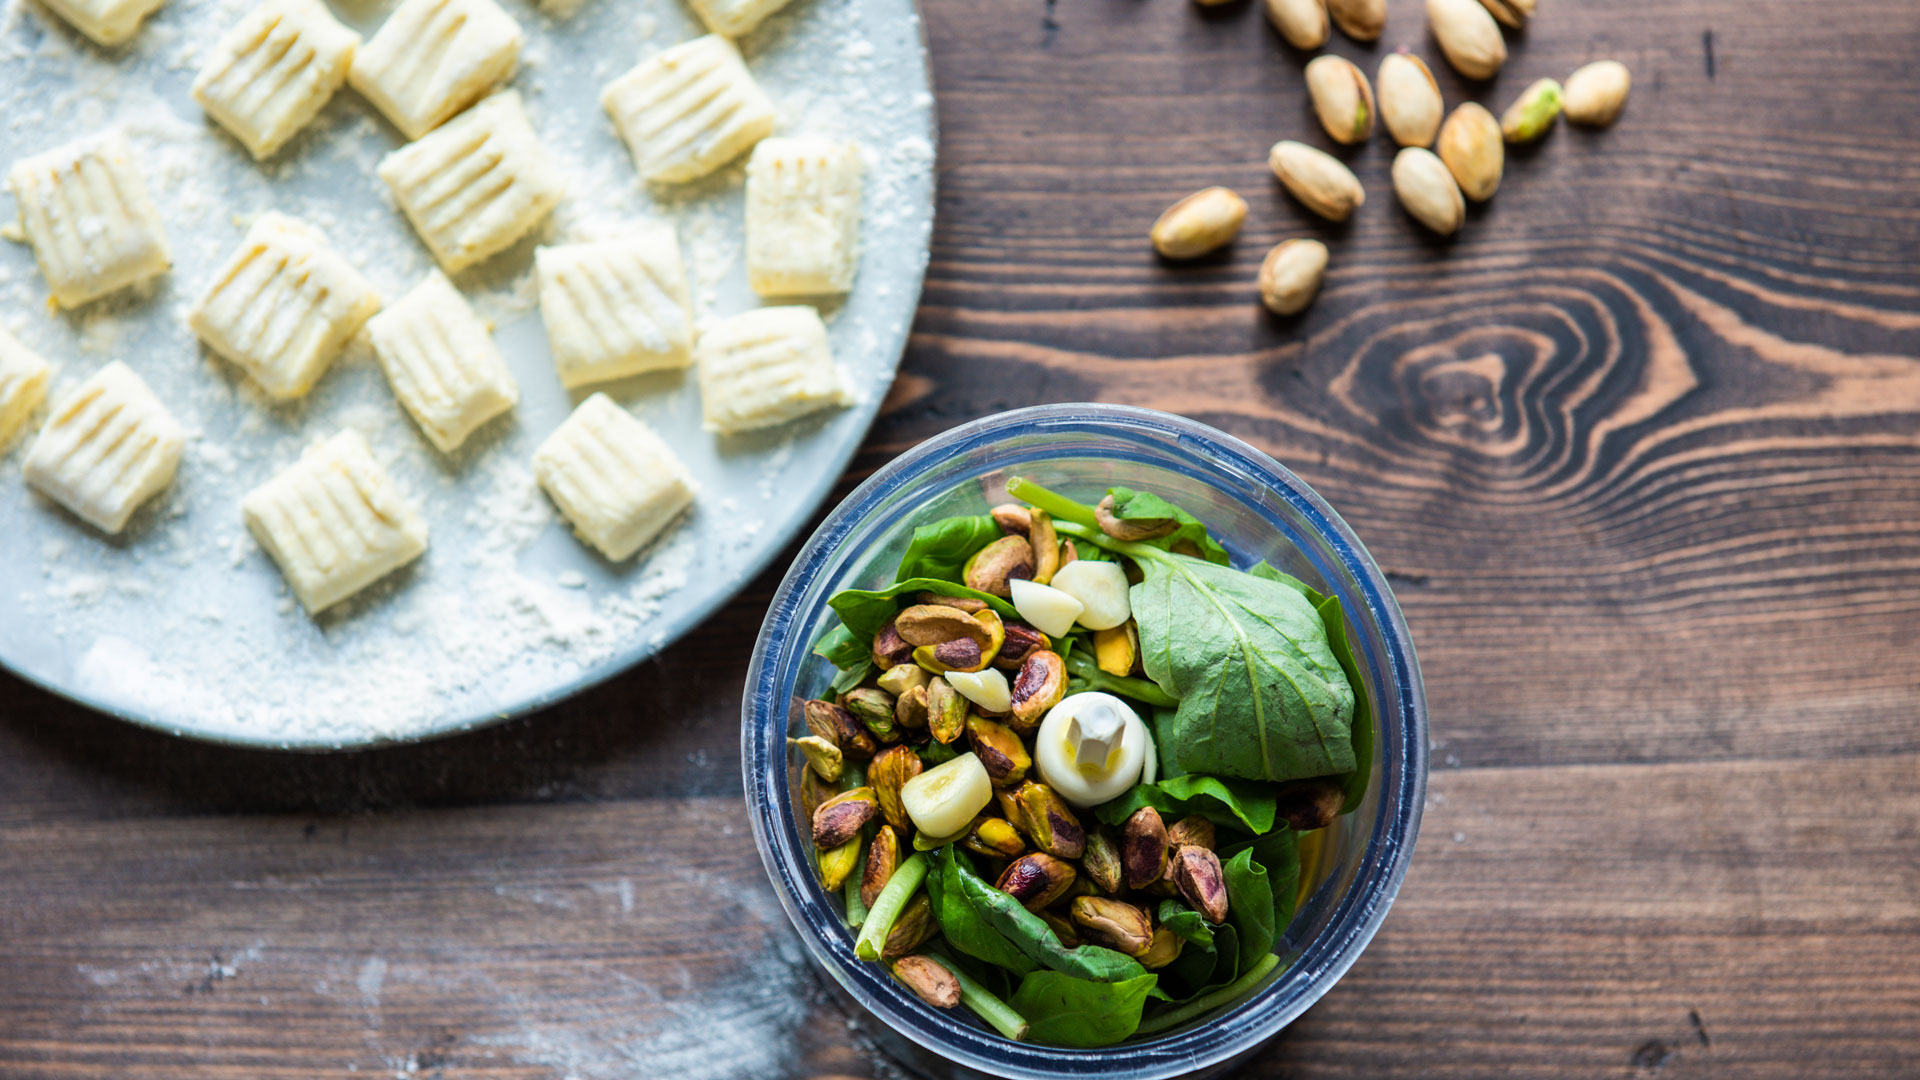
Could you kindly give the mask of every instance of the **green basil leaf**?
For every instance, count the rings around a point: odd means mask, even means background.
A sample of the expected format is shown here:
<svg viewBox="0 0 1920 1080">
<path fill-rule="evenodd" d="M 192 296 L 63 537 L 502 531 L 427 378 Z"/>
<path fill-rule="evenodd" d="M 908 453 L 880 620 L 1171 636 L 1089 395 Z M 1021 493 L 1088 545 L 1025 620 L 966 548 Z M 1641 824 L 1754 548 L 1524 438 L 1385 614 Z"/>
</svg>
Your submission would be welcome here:
<svg viewBox="0 0 1920 1080">
<path fill-rule="evenodd" d="M 829 606 L 840 616 L 847 631 L 871 651 L 871 639 L 901 608 L 899 597 L 924 591 L 950 597 L 964 597 L 985 602 L 1005 620 L 1018 619 L 1017 611 L 1006 600 L 947 581 L 933 578 L 913 578 L 876 590 L 846 589 L 829 598 Z"/>
<path fill-rule="evenodd" d="M 1158 980 L 1156 975 L 1146 974 L 1118 982 L 1091 981 L 1052 971 L 1035 971 L 1025 976 L 1009 1005 L 1030 1024 L 1028 1038 L 1039 1043 L 1078 1048 L 1104 1047 L 1120 1043 L 1133 1034 L 1138 1025 L 1143 1006 Z"/>
<path fill-rule="evenodd" d="M 871 665 L 871 652 L 870 633 L 867 640 L 857 638 L 844 624 L 835 627 L 819 639 L 812 651 L 832 663 L 836 668 L 845 669 L 864 663 Z"/>
<path fill-rule="evenodd" d="M 961 879 L 963 856 L 950 845 L 933 853 L 934 863 L 923 884 L 946 940 L 955 950 L 995 966 L 1023 974 L 1036 969 L 1037 965 L 1002 934 L 987 923 L 970 899 Z"/>
<path fill-rule="evenodd" d="M 979 878 L 961 858 L 950 854 L 948 864 L 950 875 L 945 885 L 952 886 L 956 877 L 962 890 L 982 919 L 1034 962 L 1065 974 L 1103 982 L 1121 982 L 1147 973 L 1137 961 L 1117 951 L 1094 945 L 1084 945 L 1071 949 L 1066 948 L 1047 924 L 1012 897 Z"/>
<path fill-rule="evenodd" d="M 1158 520 L 1173 519 L 1179 526 L 1170 534 L 1143 542 L 1169 551 L 1180 541 L 1192 542 L 1206 561 L 1225 566 L 1229 560 L 1227 551 L 1211 537 L 1205 525 L 1191 514 L 1158 495 L 1122 487 L 1112 487 L 1106 493 L 1113 499 L 1112 514 L 1122 520 L 1139 519 Z"/>
<path fill-rule="evenodd" d="M 1224 862 L 1224 867 L 1229 903 L 1228 918 L 1239 938 L 1239 965 L 1242 970 L 1250 968 L 1262 955 L 1271 952 L 1277 936 L 1275 898 L 1265 869 L 1255 862 L 1251 850 L 1244 850 Z"/>
<path fill-rule="evenodd" d="M 960 583 L 964 565 L 972 555 L 1004 534 L 989 514 L 946 518 L 917 527 L 896 573 L 896 582 L 925 577 Z"/>
<path fill-rule="evenodd" d="M 1125 676 L 1115 676 L 1099 668 L 1090 648 L 1075 652 L 1061 651 L 1069 674 L 1069 689 L 1073 692 L 1100 691 L 1131 699 L 1152 707 L 1173 707 L 1178 701 L 1150 680 Z M 1066 642 L 1072 642 L 1074 638 L 1066 638 Z"/>
<path fill-rule="evenodd" d="M 1331 648 L 1320 616 L 1302 593 L 1280 582 L 1189 558 L 1164 555 L 1139 560 L 1145 579 L 1131 589 L 1130 598 L 1140 634 L 1145 674 L 1179 700 L 1162 751 L 1186 772 L 1271 781 L 1344 774 L 1355 768 L 1351 729 L 1355 695 Z"/>
<path fill-rule="evenodd" d="M 1297 833 L 1283 821 L 1272 833 L 1222 847 L 1219 852 L 1220 859 L 1230 860 L 1244 851 L 1250 853 L 1255 863 L 1265 870 L 1274 905 L 1274 926 L 1278 932 L 1284 932 L 1291 922 L 1296 909 L 1300 883 L 1300 869 Z"/>
<path fill-rule="evenodd" d="M 1347 632 L 1343 606 L 1336 596 L 1320 593 L 1300 580 L 1282 572 L 1263 561 L 1249 569 L 1250 574 L 1288 585 L 1306 596 L 1322 620 L 1330 647 L 1354 693 L 1354 705 L 1351 723 L 1351 737 L 1356 767 L 1344 777 L 1345 798 L 1340 813 L 1352 813 L 1362 802 L 1370 784 L 1375 733 L 1368 689 L 1355 661 Z"/>
<path fill-rule="evenodd" d="M 874 666 L 870 660 L 864 660 L 839 672 L 830 684 L 831 692 L 836 695 L 848 692 L 859 686 L 873 671 Z"/>
<path fill-rule="evenodd" d="M 1214 939 L 1213 931 L 1202 916 L 1180 900 L 1166 899 L 1159 904 L 1157 915 L 1159 923 L 1191 944 L 1203 946 L 1212 946 Z"/>
<path fill-rule="evenodd" d="M 1137 785 L 1119 798 L 1096 807 L 1093 813 L 1105 824 L 1119 826 L 1144 806 L 1152 806 L 1166 819 L 1198 814 L 1219 825 L 1257 835 L 1273 830 L 1277 810 L 1276 797 L 1271 790 L 1255 782 L 1229 780 L 1196 774 L 1185 774 L 1162 779 L 1154 784 Z"/>
</svg>

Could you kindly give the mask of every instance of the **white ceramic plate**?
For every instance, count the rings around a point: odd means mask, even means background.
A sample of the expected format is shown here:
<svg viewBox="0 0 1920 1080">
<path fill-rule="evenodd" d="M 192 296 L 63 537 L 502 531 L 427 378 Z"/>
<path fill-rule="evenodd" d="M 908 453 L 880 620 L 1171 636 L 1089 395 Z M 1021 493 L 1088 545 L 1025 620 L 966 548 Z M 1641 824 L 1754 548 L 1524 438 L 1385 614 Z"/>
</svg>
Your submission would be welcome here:
<svg viewBox="0 0 1920 1080">
<path fill-rule="evenodd" d="M 202 114 L 187 90 L 211 43 L 247 9 L 247 0 L 170 0 L 125 48 L 100 51 L 27 0 L 6 0 L 0 43 L 0 165 L 117 123 L 140 151 L 174 254 L 173 272 L 150 288 L 49 316 L 44 285 L 25 246 L 0 243 L 0 322 L 57 366 L 54 397 L 116 358 L 133 365 L 194 435 L 175 484 L 115 538 L 105 538 L 25 488 L 18 444 L 0 465 L 0 664 L 90 706 L 182 735 L 261 746 L 327 748 L 424 737 L 496 720 L 561 698 L 652 655 L 720 606 L 772 558 L 819 503 L 863 436 L 898 363 L 920 291 L 932 222 L 934 117 L 922 32 L 912 0 L 796 0 L 741 43 L 751 68 L 782 112 L 780 131 L 855 136 L 867 155 L 863 258 L 853 295 L 826 310 L 835 352 L 861 397 L 854 406 L 753 437 L 719 439 L 702 431 L 692 376 L 652 376 L 603 387 L 669 439 L 702 489 L 693 512 L 640 559 L 609 565 L 576 540 L 531 480 L 530 454 L 579 399 L 556 381 L 530 283 L 533 238 L 455 280 L 495 328 L 523 395 L 513 419 L 483 428 L 454 459 L 439 456 L 395 402 L 363 342 L 356 342 L 304 402 L 275 407 L 196 342 L 183 316 L 255 214 L 272 208 L 311 220 L 391 299 L 413 285 L 432 264 L 373 172 L 380 157 L 404 141 L 355 93 L 344 89 L 311 127 L 262 167 Z M 570 182 L 569 196 L 539 240 L 589 239 L 649 217 L 677 223 L 702 321 L 757 306 L 741 265 L 742 166 L 683 189 L 647 189 L 599 104 L 600 87 L 644 56 L 704 32 L 678 0 L 587 0 L 571 13 L 500 0 L 527 33 L 522 67 L 512 82 Z M 347 426 L 360 430 L 431 523 L 431 547 L 419 562 L 315 621 L 298 607 L 241 522 L 240 497 L 296 458 L 304 445 Z M 337 15 L 368 36 L 391 4 L 333 5 Z"/>
</svg>

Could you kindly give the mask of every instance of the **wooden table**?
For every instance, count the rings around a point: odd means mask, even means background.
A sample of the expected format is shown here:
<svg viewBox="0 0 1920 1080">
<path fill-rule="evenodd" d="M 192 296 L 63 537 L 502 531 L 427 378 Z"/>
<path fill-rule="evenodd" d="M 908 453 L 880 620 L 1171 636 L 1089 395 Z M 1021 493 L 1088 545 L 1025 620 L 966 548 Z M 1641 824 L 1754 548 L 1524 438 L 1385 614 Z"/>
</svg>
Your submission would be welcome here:
<svg viewBox="0 0 1920 1080">
<path fill-rule="evenodd" d="M 1263 162 L 1269 143 L 1315 132 L 1293 54 L 1246 1 L 1205 9 L 1177 0 L 927 0 L 943 130 L 934 263 L 905 369 L 846 486 L 915 442 L 968 418 L 1036 402 L 1096 399 L 1154 405 L 1216 424 L 1268 450 L 1327 495 L 1391 572 L 1423 660 L 1435 736 L 1430 801 L 1411 875 L 1382 933 L 1341 984 L 1267 1051 L 1252 1072 L 1271 1077 L 1913 1077 L 1920 1068 L 1920 373 L 1920 12 L 1910 0 L 1546 2 L 1486 100 L 1497 109 L 1532 80 L 1607 55 L 1631 64 L 1637 86 L 1623 122 L 1602 134 L 1563 129 L 1511 161 L 1504 187 L 1451 244 L 1428 238 L 1393 204 L 1384 140 L 1350 155 L 1371 199 L 1349 228 L 1320 226 L 1277 189 Z M 326 757 L 245 753 L 174 741 L 98 717 L 13 681 L 0 690 L 0 1077 L 27 1078 L 554 1078 L 888 1075 L 815 981 L 767 885 L 740 806 L 737 715 L 746 657 L 777 572 L 661 658 L 544 715 L 442 743 Z M 1230 255 L 1172 268 L 1148 254 L 1145 228 L 1173 198 L 1215 182 L 1245 193 L 1253 213 Z M 1275 321 L 1254 306 L 1253 274 L 1268 245 L 1296 234 L 1325 237 L 1335 254 L 1325 293 L 1303 318 Z M 1431 57 L 1417 0 L 1395 0 L 1382 48 L 1332 43 L 1371 71 L 1385 47 L 1405 40 Z M 1436 61 L 1449 102 L 1467 89 Z"/>
</svg>

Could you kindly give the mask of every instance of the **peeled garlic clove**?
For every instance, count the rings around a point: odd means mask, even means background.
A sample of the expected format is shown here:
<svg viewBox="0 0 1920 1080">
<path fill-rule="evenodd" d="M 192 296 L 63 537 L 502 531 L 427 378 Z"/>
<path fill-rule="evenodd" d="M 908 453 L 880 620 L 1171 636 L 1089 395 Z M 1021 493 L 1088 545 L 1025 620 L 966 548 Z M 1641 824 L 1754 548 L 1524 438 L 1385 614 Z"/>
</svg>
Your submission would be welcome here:
<svg viewBox="0 0 1920 1080">
<path fill-rule="evenodd" d="M 966 830 L 974 819 L 992 800 L 991 780 L 984 766 L 974 754 L 969 752 L 926 771 L 907 781 L 900 791 L 901 802 L 908 816 L 921 834 L 932 836 L 950 836 Z"/>
<path fill-rule="evenodd" d="M 1124 570 L 1118 563 L 1079 560 L 1060 569 L 1054 577 L 1050 587 L 1069 595 L 1084 607 L 1076 620 L 1080 625 L 1093 630 L 1102 630 L 1120 626 L 1131 616 L 1129 585 Z"/>
<path fill-rule="evenodd" d="M 1055 587 L 1021 579 L 1010 581 L 1012 603 L 1023 619 L 1042 632 L 1052 637 L 1060 637 L 1069 632 L 1085 607 L 1079 600 Z M 1053 576 L 1057 577 L 1077 562 L 1057 570 Z"/>
<path fill-rule="evenodd" d="M 997 669 L 990 668 L 977 672 L 949 672 L 943 676 L 961 696 L 972 702 L 984 712 L 995 715 L 1007 713 L 1011 707 L 1011 689 L 1003 672 Z"/>
</svg>

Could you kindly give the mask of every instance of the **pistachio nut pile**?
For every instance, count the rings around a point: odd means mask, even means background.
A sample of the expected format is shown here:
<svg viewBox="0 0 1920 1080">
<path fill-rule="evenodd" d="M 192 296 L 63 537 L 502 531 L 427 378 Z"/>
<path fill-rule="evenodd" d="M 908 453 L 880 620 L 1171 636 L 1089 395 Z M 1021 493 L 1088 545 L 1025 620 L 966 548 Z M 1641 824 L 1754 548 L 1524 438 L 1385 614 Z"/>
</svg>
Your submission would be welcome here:
<svg viewBox="0 0 1920 1080">
<path fill-rule="evenodd" d="M 1377 70 L 1378 95 L 1361 68 L 1343 57 L 1323 53 L 1304 65 L 1303 77 L 1312 109 L 1330 140 L 1348 146 L 1365 144 L 1376 130 L 1376 116 L 1399 149 L 1390 172 L 1395 195 L 1409 216 L 1440 236 L 1452 236 L 1467 222 L 1467 202 L 1486 202 L 1498 190 L 1505 167 L 1505 145 L 1531 143 L 1544 137 L 1563 114 L 1571 123 L 1602 128 L 1616 121 L 1632 86 L 1629 70 L 1616 60 L 1600 60 L 1583 66 L 1565 80 L 1540 79 L 1528 86 L 1497 120 L 1483 105 L 1465 101 L 1447 116 L 1443 96 L 1428 64 L 1404 46 L 1382 59 Z M 1468 80 L 1494 79 L 1509 58 L 1503 29 L 1522 30 L 1536 14 L 1538 0 L 1426 0 L 1428 29 L 1449 65 Z M 1365 189 L 1347 164 L 1327 152 L 1295 140 L 1282 140 L 1269 149 L 1269 167 L 1283 187 L 1310 212 L 1335 224 L 1347 221 L 1365 202 Z M 1217 185 L 1183 198 L 1162 213 L 1149 232 L 1154 249 L 1170 261 L 1192 259 L 1215 252 L 1237 238 L 1249 208 L 1234 191 Z M 1387 15 L 1385 0 L 1266 0 L 1267 16 L 1290 46 L 1307 52 L 1325 46 L 1333 25 L 1355 40 L 1369 43 L 1383 36 Z M 1260 301 L 1276 315 L 1291 316 L 1304 310 L 1319 292 L 1329 264 L 1329 251 L 1319 240 L 1294 237 L 1270 249 L 1257 274 Z"/>
<path fill-rule="evenodd" d="M 1301 893 L 1297 837 L 1355 810 L 1365 793 L 1373 760 L 1371 711 L 1349 649 L 1340 602 L 1263 563 L 1240 571 L 1201 521 L 1157 494 L 1113 487 L 1091 505 L 1015 477 L 1005 506 L 920 524 L 887 586 L 838 592 L 829 602 L 841 622 L 814 646 L 839 672 L 823 695 L 801 707 L 806 734 L 793 737 L 799 808 L 815 848 L 821 886 L 842 893 L 858 956 L 879 963 L 930 1007 L 966 1008 L 1007 1037 L 1075 1047 L 1103 1046 L 1180 1026 L 1251 991 L 1280 964 L 1276 951 Z"/>
</svg>

